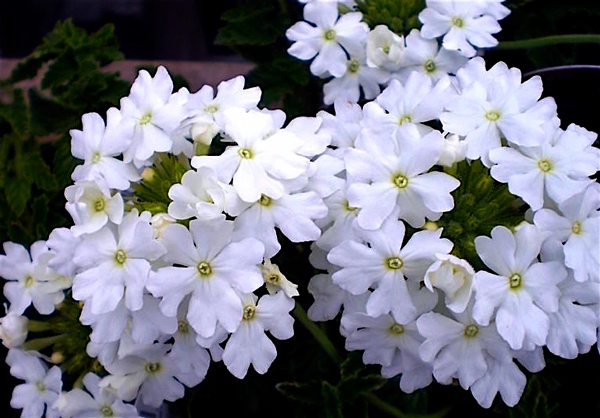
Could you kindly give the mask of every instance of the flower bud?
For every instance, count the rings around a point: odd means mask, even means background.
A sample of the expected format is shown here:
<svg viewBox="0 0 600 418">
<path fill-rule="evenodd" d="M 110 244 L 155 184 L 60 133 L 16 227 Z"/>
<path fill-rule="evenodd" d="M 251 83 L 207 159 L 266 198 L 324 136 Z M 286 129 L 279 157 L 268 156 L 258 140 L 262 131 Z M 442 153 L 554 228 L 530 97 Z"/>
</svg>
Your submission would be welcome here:
<svg viewBox="0 0 600 418">
<path fill-rule="evenodd" d="M 459 313 L 464 311 L 469 301 L 472 291 L 472 280 L 475 273 L 473 269 L 469 263 L 452 255 L 444 254 L 436 254 L 438 261 L 431 265 L 425 274 L 424 282 L 426 287 L 432 292 L 434 287 L 443 291 L 445 295 L 445 301 L 448 308 L 454 312 Z"/>
<path fill-rule="evenodd" d="M 367 35 L 367 64 L 371 67 L 381 68 L 390 71 L 397 71 L 400 67 L 401 58 L 404 48 L 404 40 L 393 32 L 383 25 L 379 25 Z"/>
<path fill-rule="evenodd" d="M 454 134 L 451 134 L 445 137 L 444 146 L 443 150 L 441 154 L 438 159 L 438 164 L 449 167 L 456 163 L 464 160 L 466 155 L 467 145 L 466 141 L 461 141 L 458 135 Z"/>
<path fill-rule="evenodd" d="M 0 319 L 0 339 L 2 339 L 2 343 L 8 348 L 15 348 L 21 345 L 25 342 L 28 333 L 27 326 L 28 321 L 26 317 L 9 312 L 6 316 Z"/>
</svg>

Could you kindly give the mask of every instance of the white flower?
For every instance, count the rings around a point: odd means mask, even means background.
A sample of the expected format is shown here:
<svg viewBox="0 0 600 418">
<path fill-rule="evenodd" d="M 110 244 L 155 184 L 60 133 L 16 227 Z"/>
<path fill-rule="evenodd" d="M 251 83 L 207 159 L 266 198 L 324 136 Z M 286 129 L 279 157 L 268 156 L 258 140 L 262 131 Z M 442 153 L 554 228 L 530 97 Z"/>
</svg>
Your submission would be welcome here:
<svg viewBox="0 0 600 418">
<path fill-rule="evenodd" d="M 495 46 L 499 42 L 491 35 L 501 30 L 496 18 L 490 15 L 484 14 L 486 10 L 482 2 L 477 2 L 437 0 L 426 0 L 427 7 L 419 14 L 419 18 L 423 25 L 421 32 L 425 38 L 431 39 L 443 36 L 443 47 L 450 50 L 457 50 L 467 57 L 475 56 L 476 51 L 471 45 L 482 48 Z"/>
<path fill-rule="evenodd" d="M 524 347 L 528 350 L 533 349 L 533 345 L 545 345 L 549 327 L 548 313 L 557 312 L 560 293 L 557 284 L 568 276 L 565 269 L 560 262 L 548 262 L 540 263 L 536 261 L 541 248 L 542 241 L 541 232 L 533 225 L 524 225 L 514 234 L 503 226 L 494 227 L 490 237 L 480 236 L 475 239 L 475 245 L 478 254 L 485 264 L 498 274 L 494 274 L 484 271 L 477 272 L 474 279 L 475 293 L 475 303 L 473 309 L 473 318 L 480 324 L 487 327 L 495 313 L 496 327 L 500 335 L 508 342 L 512 349 L 518 350 Z"/>
<path fill-rule="evenodd" d="M 139 216 L 135 208 L 124 217 L 121 223 L 116 230 L 106 227 L 95 233 L 86 236 L 75 254 L 75 262 L 82 267 L 82 271 L 75 276 L 73 283 L 73 295 L 74 299 L 91 303 L 91 313 L 96 314 L 106 313 L 115 309 L 121 299 L 125 296 L 125 304 L 129 310 L 137 310 L 142 308 L 144 289 L 151 268 L 150 261 L 158 259 L 166 250 L 157 240 L 153 239 L 153 228 L 149 225 L 150 213 L 146 211 Z"/>
<path fill-rule="evenodd" d="M 485 408 L 490 408 L 497 393 L 500 393 L 502 399 L 507 406 L 511 407 L 516 405 L 524 391 L 526 383 L 526 377 L 513 362 L 501 362 L 489 357 L 487 372 L 477 381 L 471 387 L 471 392 L 479 404 Z"/>
<path fill-rule="evenodd" d="M 413 227 L 422 227 L 425 222 L 425 216 L 431 219 L 438 219 L 442 212 L 450 211 L 455 205 L 450 193 L 460 185 L 459 181 L 450 175 L 439 172 L 427 172 L 438 160 L 443 148 L 444 140 L 439 132 L 434 131 L 421 138 L 416 127 L 410 124 L 401 126 L 392 138 L 373 136 L 365 137 L 361 144 L 364 150 L 348 150 L 344 155 L 348 175 L 357 180 L 349 186 L 347 194 L 350 206 L 360 208 L 358 215 L 358 224 L 363 228 L 372 230 L 379 228 L 385 219 L 396 211 L 398 217 L 406 221 Z"/>
<path fill-rule="evenodd" d="M 323 120 L 322 130 L 330 134 L 332 138 L 331 145 L 340 148 L 352 147 L 361 130 L 362 112 L 362 108 L 356 103 L 340 100 L 336 100 L 334 103 L 335 116 L 323 111 L 318 112 L 317 116 Z"/>
<path fill-rule="evenodd" d="M 130 187 L 130 182 L 139 180 L 138 171 L 132 166 L 116 158 L 129 146 L 133 132 L 133 121 L 123 122 L 120 112 L 115 108 L 110 108 L 107 112 L 107 121 L 106 128 L 100 115 L 96 113 L 87 113 L 82 116 L 83 131 L 70 130 L 71 139 L 71 152 L 73 156 L 84 160 L 84 164 L 76 166 L 72 174 L 72 179 L 76 182 L 88 181 L 97 183 L 100 188 L 106 193 L 111 189 L 125 190 Z"/>
<path fill-rule="evenodd" d="M 10 242 L 4 242 L 3 248 L 6 255 L 0 255 L 0 276 L 9 281 L 4 286 L 4 294 L 10 303 L 9 312 L 21 315 L 32 302 L 34 306 L 39 313 L 47 315 L 53 312 L 56 304 L 60 303 L 64 298 L 63 289 L 70 287 L 70 280 L 48 268 L 48 262 L 52 255 L 44 241 L 37 241 L 31 245 L 31 254 L 21 245 Z"/>
<path fill-rule="evenodd" d="M 438 159 L 437 164 L 449 167 L 458 162 L 465 160 L 467 147 L 467 142 L 463 140 L 460 140 L 459 136 L 454 134 L 449 134 L 444 137 L 444 146 L 443 150 Z"/>
<path fill-rule="evenodd" d="M 96 232 L 106 225 L 109 220 L 115 224 L 119 224 L 122 220 L 124 208 L 121 193 L 116 193 L 111 196 L 109 192 L 103 191 L 96 183 L 90 182 L 82 182 L 65 188 L 65 196 L 67 200 L 65 207 L 72 217 L 75 225 L 71 226 L 71 231 L 75 237 Z"/>
<path fill-rule="evenodd" d="M 221 217 L 222 213 L 225 208 L 225 193 L 222 186 L 219 183 L 213 170 L 202 166 L 198 171 L 192 170 L 185 173 L 182 178 L 180 184 L 174 184 L 169 190 L 168 197 L 174 201 L 169 204 L 168 211 L 169 215 L 176 219 L 188 219 L 192 217 L 208 220 Z"/>
<path fill-rule="evenodd" d="M 196 168 L 205 167 L 213 168 L 219 180 L 227 184 L 233 179 L 233 186 L 241 199 L 246 202 L 256 202 L 263 193 L 275 199 L 280 198 L 284 192 L 282 181 L 294 179 L 304 174 L 310 163 L 308 159 L 296 153 L 304 145 L 302 140 L 294 134 L 283 129 L 275 131 L 275 121 L 271 115 L 256 111 L 246 111 L 242 109 L 229 109 L 223 116 L 226 123 L 225 131 L 238 145 L 226 148 L 224 153 L 218 156 L 197 156 L 192 159 L 192 166 Z"/>
<path fill-rule="evenodd" d="M 452 311 L 456 313 L 463 312 L 471 298 L 472 290 L 472 280 L 475 273 L 470 264 L 466 261 L 451 255 L 443 254 L 435 254 L 438 260 L 433 264 L 429 268 L 425 274 L 424 282 L 426 287 L 433 292 L 433 288 L 437 288 L 443 291 L 445 295 L 445 305 Z"/>
<path fill-rule="evenodd" d="M 599 155 L 595 148 L 578 149 L 568 140 L 562 139 L 562 136 L 573 138 L 573 134 L 549 128 L 545 137 L 545 141 L 538 146 L 512 148 L 504 147 L 489 151 L 489 158 L 495 164 L 491 169 L 491 174 L 494 179 L 508 184 L 510 192 L 522 198 L 528 203 L 533 211 L 537 211 L 544 206 L 545 195 L 549 197 L 557 204 L 561 203 L 577 194 L 582 192 L 594 181 L 586 177 L 594 174 L 600 167 Z M 557 141 L 553 138 L 558 135 Z"/>
<path fill-rule="evenodd" d="M 2 344 L 9 349 L 17 347 L 24 343 L 27 337 L 28 331 L 27 327 L 28 321 L 27 317 L 17 314 L 13 312 L 9 312 L 7 315 L 0 319 L 0 339 L 2 340 Z"/>
<path fill-rule="evenodd" d="M 371 67 L 384 69 L 391 72 L 396 71 L 400 68 L 403 55 L 404 45 L 404 39 L 393 32 L 385 25 L 378 25 L 367 34 L 367 64 Z"/>
<path fill-rule="evenodd" d="M 123 403 L 111 390 L 99 387 L 100 377 L 92 373 L 87 373 L 83 379 L 83 383 L 88 392 L 79 388 L 75 388 L 68 392 L 62 392 L 55 404 L 60 413 L 61 417 L 67 418 L 111 417 L 114 416 L 125 418 L 136 418 L 139 416 L 135 406 Z"/>
<path fill-rule="evenodd" d="M 10 349 L 6 358 L 6 362 L 10 367 L 10 374 L 26 382 L 16 386 L 13 391 L 10 403 L 11 407 L 17 409 L 23 409 L 21 416 L 31 418 L 41 418 L 44 414 L 44 409 L 46 418 L 55 418 L 59 416 L 58 412 L 53 408 L 53 404 L 57 399 L 62 387 L 61 374 L 61 370 L 55 365 L 49 370 L 33 352 L 27 352 L 16 349 Z"/>
<path fill-rule="evenodd" d="M 272 264 L 269 259 L 265 259 L 261 267 L 262 274 L 268 291 L 270 295 L 283 291 L 289 299 L 299 295 L 298 286 L 287 279 L 281 272 L 279 268 L 276 264 Z"/>
<path fill-rule="evenodd" d="M 276 348 L 270 339 L 266 336 L 265 331 L 269 331 L 273 337 L 282 340 L 291 338 L 293 334 L 293 319 L 288 313 L 294 306 L 294 301 L 286 296 L 283 291 L 273 295 L 263 295 L 256 305 L 256 295 L 247 295 L 243 301 L 244 305 L 239 328 L 230 336 L 223 353 L 223 360 L 229 371 L 235 376 L 241 380 L 246 374 L 251 363 L 258 374 L 264 374 L 276 357 Z"/>
<path fill-rule="evenodd" d="M 52 258 L 48 261 L 48 266 L 64 276 L 74 276 L 78 269 L 78 267 L 73 260 L 76 249 L 81 244 L 81 238 L 75 236 L 71 230 L 67 228 L 55 228 L 50 234 L 46 243 L 52 254 Z"/>
<path fill-rule="evenodd" d="M 362 241 L 351 240 L 343 242 L 330 251 L 327 258 L 332 263 L 343 267 L 332 275 L 333 281 L 342 288 L 355 295 L 363 294 L 370 288 L 377 287 L 370 296 L 366 305 L 366 313 L 374 317 L 391 312 L 395 320 L 405 323 L 415 318 L 417 311 L 412 295 L 407 286 L 406 279 L 420 283 L 426 270 L 436 259 L 435 253 L 448 253 L 453 246 L 449 240 L 440 238 L 441 231 L 420 231 L 412 235 L 408 242 L 402 246 L 405 234 L 405 225 L 400 221 L 389 219 L 376 231 L 357 231 L 357 235 Z"/>
<path fill-rule="evenodd" d="M 123 152 L 124 162 L 133 162 L 137 168 L 147 165 L 148 159 L 156 152 L 170 151 L 173 144 L 170 134 L 178 127 L 185 116 L 183 104 L 187 96 L 184 92 L 172 94 L 173 83 L 165 68 L 159 66 L 154 77 L 142 69 L 131 87 L 130 95 L 121 99 L 121 113 L 124 123 L 134 122 L 135 126 L 130 146 Z"/>
<path fill-rule="evenodd" d="M 308 21 L 315 24 L 315 26 L 303 21 L 295 24 L 286 31 L 286 36 L 295 43 L 288 49 L 288 54 L 303 60 L 311 59 L 316 56 L 310 67 L 311 72 L 318 76 L 330 74 L 336 77 L 341 77 L 346 70 L 346 52 L 354 54 L 364 50 L 364 44 L 368 31 L 368 26 L 362 21 L 362 14 L 357 12 L 347 13 L 339 17 L 337 6 L 336 2 L 311 2 L 304 7 L 304 18 Z"/>
<path fill-rule="evenodd" d="M 169 225 L 164 230 L 161 241 L 168 250 L 164 260 L 184 267 L 171 266 L 162 268 L 150 277 L 146 288 L 156 297 L 162 297 L 160 308 L 166 316 L 176 316 L 179 305 L 187 295 L 191 295 L 187 317 L 188 322 L 199 335 L 206 338 L 211 337 L 215 332 L 217 325 L 221 324 L 228 332 L 234 332 L 240 324 L 243 306 L 236 290 L 247 293 L 254 291 L 263 284 L 263 278 L 258 265 L 263 261 L 264 247 L 257 239 L 249 238 L 236 242 L 232 242 L 233 222 L 221 219 L 214 221 L 191 220 L 189 230 L 180 224 Z"/>
</svg>

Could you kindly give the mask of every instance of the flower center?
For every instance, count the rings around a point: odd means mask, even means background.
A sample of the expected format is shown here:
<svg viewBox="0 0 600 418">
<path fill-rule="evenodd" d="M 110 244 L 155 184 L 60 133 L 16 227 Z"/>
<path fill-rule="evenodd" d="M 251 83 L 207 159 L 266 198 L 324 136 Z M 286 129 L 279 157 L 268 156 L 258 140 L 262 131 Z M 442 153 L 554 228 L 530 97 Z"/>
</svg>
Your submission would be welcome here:
<svg viewBox="0 0 600 418">
<path fill-rule="evenodd" d="M 254 318 L 256 314 L 256 307 L 253 305 L 248 305 L 243 308 L 243 320 L 250 320 Z"/>
<path fill-rule="evenodd" d="M 427 73 L 431 74 L 432 73 L 436 70 L 436 65 L 434 61 L 430 59 L 431 60 L 427 60 L 423 65 L 423 67 Z"/>
<path fill-rule="evenodd" d="M 409 180 L 407 177 L 400 173 L 398 173 L 393 177 L 392 181 L 397 188 L 402 189 L 406 188 L 408 186 Z"/>
<path fill-rule="evenodd" d="M 147 374 L 154 374 L 160 371 L 161 367 L 161 363 L 157 362 L 155 363 L 149 362 L 145 364 L 144 369 Z"/>
<path fill-rule="evenodd" d="M 94 200 L 93 207 L 95 212 L 100 212 L 104 211 L 106 204 L 105 206 L 105 202 L 104 198 L 100 197 L 100 198 L 95 201 Z"/>
<path fill-rule="evenodd" d="M 95 151 L 92 155 L 91 159 L 91 163 L 96 164 L 94 163 L 98 163 L 101 160 L 102 156 L 102 155 L 99 151 Z"/>
<path fill-rule="evenodd" d="M 509 287 L 512 289 L 518 289 L 522 284 L 522 277 L 519 273 L 514 273 L 508 278 L 509 282 Z"/>
<path fill-rule="evenodd" d="M 500 112 L 493 110 L 489 110 L 491 111 L 486 112 L 485 117 L 488 121 L 492 122 L 496 122 L 500 117 L 501 116 Z"/>
<path fill-rule="evenodd" d="M 355 60 L 351 60 L 348 65 L 348 72 L 352 74 L 354 74 L 359 70 L 360 66 L 359 62 Z"/>
<path fill-rule="evenodd" d="M 412 119 L 410 115 L 407 114 L 400 117 L 398 121 L 398 124 L 401 125 L 408 123 L 412 123 Z"/>
<path fill-rule="evenodd" d="M 43 381 L 39 381 L 36 383 L 36 387 L 39 392 L 44 392 L 46 389 L 44 384 Z"/>
<path fill-rule="evenodd" d="M 34 280 L 32 276 L 27 276 L 24 281 L 24 286 L 25 288 L 29 288 L 34 285 Z"/>
<path fill-rule="evenodd" d="M 245 148 L 240 148 L 238 151 L 238 153 L 242 159 L 252 159 L 253 157 L 253 153 L 251 149 Z"/>
<path fill-rule="evenodd" d="M 185 320 L 179 320 L 178 323 L 178 331 L 182 334 L 188 334 L 190 331 L 189 327 L 189 323 Z"/>
<path fill-rule="evenodd" d="M 143 114 L 139 121 L 139 124 L 142 125 L 146 125 L 150 123 L 152 119 L 152 114 L 151 112 L 147 112 Z"/>
<path fill-rule="evenodd" d="M 582 230 L 582 225 L 580 221 L 575 221 L 572 226 L 571 229 L 572 233 L 577 235 L 581 234 Z"/>
<path fill-rule="evenodd" d="M 388 45 L 386 45 L 382 47 L 382 49 L 385 54 L 389 54 L 390 48 L 390 46 Z"/>
<path fill-rule="evenodd" d="M 265 281 L 268 283 L 277 285 L 280 281 L 280 276 L 277 274 L 271 274 L 265 278 Z"/>
<path fill-rule="evenodd" d="M 550 161 L 546 159 L 545 159 L 538 161 L 537 166 L 538 164 L 538 168 L 544 173 L 547 173 L 551 171 L 552 169 L 552 165 Z"/>
<path fill-rule="evenodd" d="M 269 197 L 263 194 L 262 194 L 258 201 L 258 202 L 261 206 L 268 207 L 272 204 L 272 199 Z"/>
<path fill-rule="evenodd" d="M 464 337 L 467 338 L 473 338 L 478 334 L 479 330 L 479 329 L 475 324 L 471 324 L 467 326 L 466 326 L 464 330 Z"/>
<path fill-rule="evenodd" d="M 461 17 L 457 16 L 456 16 L 452 18 L 452 25 L 458 28 L 463 28 L 464 26 L 464 21 Z"/>
<path fill-rule="evenodd" d="M 204 108 L 205 112 L 210 113 L 215 113 L 219 110 L 218 106 L 214 105 L 209 105 Z"/>
<path fill-rule="evenodd" d="M 103 417 L 113 417 L 114 415 L 114 413 L 112 409 L 109 405 L 103 405 L 100 410 L 101 413 Z"/>
<path fill-rule="evenodd" d="M 389 331 L 390 334 L 397 336 L 402 334 L 403 332 L 404 334 L 404 328 L 401 324 L 395 323 L 394 324 L 390 326 Z"/>
<path fill-rule="evenodd" d="M 205 278 L 211 275 L 212 273 L 212 269 L 211 265 L 207 262 L 203 261 L 203 262 L 198 263 L 197 267 L 198 273 L 199 271 L 200 276 Z"/>
<path fill-rule="evenodd" d="M 397 270 L 402 268 L 404 263 L 403 262 L 399 257 L 391 257 L 386 260 L 386 264 L 388 268 L 393 270 Z"/>
<path fill-rule="evenodd" d="M 127 255 L 125 251 L 121 249 L 120 249 L 116 251 L 115 256 L 114 258 L 117 264 L 122 265 L 125 263 L 127 259 Z"/>
<path fill-rule="evenodd" d="M 344 210 L 347 212 L 354 212 L 358 209 L 350 206 L 348 201 L 346 200 L 344 200 L 343 203 Z"/>
<path fill-rule="evenodd" d="M 327 41 L 331 41 L 335 39 L 336 37 L 336 33 L 334 29 L 329 29 L 324 33 L 323 38 Z"/>
</svg>

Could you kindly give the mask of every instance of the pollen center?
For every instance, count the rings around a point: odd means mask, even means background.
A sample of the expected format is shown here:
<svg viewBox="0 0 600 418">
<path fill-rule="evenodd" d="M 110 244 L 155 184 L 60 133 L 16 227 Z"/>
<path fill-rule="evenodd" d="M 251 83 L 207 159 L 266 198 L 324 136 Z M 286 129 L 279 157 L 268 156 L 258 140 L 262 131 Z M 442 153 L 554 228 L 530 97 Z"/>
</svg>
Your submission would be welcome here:
<svg viewBox="0 0 600 418">
<path fill-rule="evenodd" d="M 104 198 L 100 197 L 100 198 L 94 201 L 93 206 L 95 212 L 100 212 L 104 211 L 106 205 L 105 202 Z"/>
<path fill-rule="evenodd" d="M 492 122 L 496 122 L 500 117 L 501 116 L 500 112 L 493 110 L 489 110 L 491 111 L 486 112 L 485 117 L 488 121 Z"/>
<path fill-rule="evenodd" d="M 155 363 L 149 362 L 145 364 L 144 369 L 147 374 L 154 374 L 160 371 L 161 367 L 161 363 L 157 362 Z"/>
<path fill-rule="evenodd" d="M 99 151 L 95 151 L 92 155 L 91 159 L 91 163 L 97 163 L 101 160 L 102 156 L 102 155 Z"/>
<path fill-rule="evenodd" d="M 423 67 L 427 73 L 431 74 L 432 73 L 436 70 L 436 65 L 434 61 L 430 59 L 431 60 L 427 60 L 423 65 Z"/>
<path fill-rule="evenodd" d="M 400 173 L 397 173 L 392 179 L 392 181 L 397 188 L 402 189 L 406 188 L 408 186 L 409 180 L 407 177 Z"/>
<path fill-rule="evenodd" d="M 198 263 L 197 268 L 198 271 L 201 277 L 209 277 L 212 273 L 212 269 L 211 265 L 207 262 L 203 261 L 203 262 Z"/>
<path fill-rule="evenodd" d="M 522 277 L 519 273 L 514 273 L 508 278 L 509 280 L 509 287 L 512 289 L 518 289 L 522 284 Z"/>
<path fill-rule="evenodd" d="M 354 212 L 358 209 L 350 206 L 348 201 L 346 200 L 344 200 L 343 203 L 343 207 L 346 212 Z"/>
<path fill-rule="evenodd" d="M 26 277 L 24 281 L 24 286 L 25 288 L 29 288 L 34 284 L 34 280 L 32 276 L 31 277 L 30 275 Z"/>
<path fill-rule="evenodd" d="M 238 153 L 242 159 L 252 159 L 253 157 L 253 153 L 251 149 L 245 148 L 240 148 L 238 151 Z"/>
<path fill-rule="evenodd" d="M 254 318 L 256 314 L 256 307 L 253 305 L 248 305 L 243 308 L 243 320 L 250 320 Z"/>
<path fill-rule="evenodd" d="M 139 121 L 140 126 L 141 125 L 145 125 L 150 123 L 152 119 L 152 114 L 151 112 L 147 112 L 143 114 Z"/>
<path fill-rule="evenodd" d="M 46 389 L 44 384 L 43 381 L 39 381 L 36 383 L 36 387 L 39 392 L 44 392 Z"/>
<path fill-rule="evenodd" d="M 461 17 L 457 16 L 456 16 L 452 18 L 452 25 L 458 28 L 463 28 L 464 26 L 464 21 Z"/>
<path fill-rule="evenodd" d="M 552 165 L 550 161 L 546 159 L 545 159 L 538 161 L 538 167 L 543 173 L 547 173 L 551 171 L 552 169 Z"/>
<path fill-rule="evenodd" d="M 471 324 L 467 326 L 466 326 L 464 330 L 464 337 L 467 338 L 471 338 L 475 337 L 478 333 L 479 332 L 479 328 L 475 324 Z"/>
<path fill-rule="evenodd" d="M 348 65 L 348 72 L 352 74 L 356 73 L 359 70 L 360 66 L 359 62 L 355 60 L 351 60 Z"/>
<path fill-rule="evenodd" d="M 398 123 L 400 125 L 406 124 L 408 123 L 412 123 L 412 119 L 410 115 L 406 114 L 408 115 L 404 115 L 399 118 Z"/>
<path fill-rule="evenodd" d="M 330 41 L 334 40 L 336 38 L 336 34 L 335 30 L 331 29 L 330 29 L 326 31 L 323 36 L 325 40 Z"/>
<path fill-rule="evenodd" d="M 117 264 L 122 265 L 125 263 L 127 259 L 127 255 L 125 251 L 121 249 L 120 249 L 116 251 L 115 256 L 114 258 Z"/>
<path fill-rule="evenodd" d="M 179 320 L 178 323 L 178 332 L 180 332 L 182 334 L 188 334 L 190 331 L 189 327 L 189 323 L 185 320 Z"/>
<path fill-rule="evenodd" d="M 269 197 L 263 194 L 262 194 L 258 201 L 258 202 L 261 206 L 268 207 L 272 204 L 272 199 Z"/>
<path fill-rule="evenodd" d="M 280 276 L 277 274 L 271 274 L 265 278 L 265 281 L 270 284 L 279 284 L 280 280 Z"/>
<path fill-rule="evenodd" d="M 101 413 L 103 417 L 114 417 L 114 412 L 110 406 L 108 405 L 103 405 L 100 410 Z"/>
<path fill-rule="evenodd" d="M 388 268 L 393 270 L 397 270 L 402 268 L 404 263 L 403 262 L 399 257 L 391 257 L 386 260 L 386 264 Z"/>
<path fill-rule="evenodd" d="M 219 110 L 218 106 L 214 105 L 209 105 L 204 108 L 205 112 L 210 113 L 215 113 Z"/>
<path fill-rule="evenodd" d="M 390 333 L 397 336 L 402 334 L 403 332 L 404 334 L 404 328 L 401 324 L 395 323 L 389 327 L 389 333 Z"/>
<path fill-rule="evenodd" d="M 572 233 L 575 234 L 581 234 L 582 230 L 582 225 L 580 221 L 575 221 L 572 226 L 571 229 Z"/>
</svg>

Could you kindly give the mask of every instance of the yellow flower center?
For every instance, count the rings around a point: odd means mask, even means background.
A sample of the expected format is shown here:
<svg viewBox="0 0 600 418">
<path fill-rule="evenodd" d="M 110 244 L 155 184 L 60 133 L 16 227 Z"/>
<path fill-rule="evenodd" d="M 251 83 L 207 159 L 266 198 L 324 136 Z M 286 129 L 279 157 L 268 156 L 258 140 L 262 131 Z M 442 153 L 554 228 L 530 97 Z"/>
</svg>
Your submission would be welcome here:
<svg viewBox="0 0 600 418">
<path fill-rule="evenodd" d="M 452 18 L 452 25 L 458 28 L 463 28 L 464 26 L 464 21 L 461 17 L 457 16 L 456 16 Z"/>
<path fill-rule="evenodd" d="M 486 112 L 485 117 L 488 121 L 492 122 L 496 122 L 500 117 L 501 116 L 500 112 L 493 110 L 489 110 L 491 111 Z"/>
<path fill-rule="evenodd" d="M 550 161 L 546 159 L 545 159 L 538 161 L 537 166 L 538 164 L 538 168 L 544 173 L 547 173 L 551 171 L 552 169 L 552 165 Z"/>
<path fill-rule="evenodd" d="M 253 157 L 253 153 L 251 149 L 245 148 L 240 148 L 238 151 L 238 153 L 242 159 L 252 159 Z"/>
<path fill-rule="evenodd" d="M 360 66 L 359 62 L 355 60 L 351 60 L 348 65 L 348 72 L 352 74 L 356 73 L 359 70 Z"/>
<path fill-rule="evenodd" d="M 93 206 L 95 212 L 101 212 L 105 210 L 106 204 L 104 198 L 100 197 L 100 198 L 94 201 Z"/>
<path fill-rule="evenodd" d="M 404 333 L 404 328 L 401 324 L 395 323 L 389 327 L 389 333 L 393 335 L 398 336 Z"/>
<path fill-rule="evenodd" d="M 114 258 L 117 264 L 122 265 L 125 263 L 127 259 L 127 255 L 125 251 L 121 249 L 120 249 L 116 251 L 115 256 Z"/>
<path fill-rule="evenodd" d="M 434 73 L 436 69 L 436 65 L 434 61 L 430 59 L 431 60 L 427 60 L 423 65 L 423 67 L 428 74 Z"/>
<path fill-rule="evenodd" d="M 143 114 L 139 121 L 140 126 L 141 125 L 145 125 L 150 123 L 152 119 L 152 114 L 151 112 L 147 112 Z"/>
<path fill-rule="evenodd" d="M 272 204 L 272 199 L 269 197 L 263 194 L 262 194 L 258 201 L 258 202 L 261 206 L 268 207 Z"/>
<path fill-rule="evenodd" d="M 402 268 L 404 263 L 403 262 L 399 257 L 391 257 L 386 260 L 386 264 L 388 268 L 393 270 L 397 270 Z"/>
<path fill-rule="evenodd" d="M 144 369 L 147 374 L 154 374 L 160 371 L 161 369 L 161 363 L 157 362 L 155 363 L 149 362 L 145 364 Z"/>
<path fill-rule="evenodd" d="M 581 234 L 582 230 L 582 225 L 580 221 L 575 221 L 572 226 L 571 229 L 572 233 L 577 235 Z"/>
<path fill-rule="evenodd" d="M 522 276 L 518 273 L 514 273 L 508 278 L 509 282 L 509 287 L 512 289 L 517 289 L 521 287 L 522 283 Z"/>
<path fill-rule="evenodd" d="M 473 338 L 478 334 L 479 330 L 479 329 L 475 324 L 471 324 L 467 326 L 466 326 L 464 330 L 464 337 L 467 338 Z"/>
<path fill-rule="evenodd" d="M 407 177 L 400 173 L 397 173 L 392 179 L 393 184 L 397 187 L 397 188 L 402 189 L 406 188 L 408 186 L 409 180 Z"/>
<path fill-rule="evenodd" d="M 212 269 L 211 265 L 207 262 L 203 261 L 203 262 L 198 263 L 197 267 L 198 273 L 199 271 L 200 276 L 205 278 L 211 275 L 212 273 Z"/>
<path fill-rule="evenodd" d="M 243 320 L 250 320 L 254 318 L 256 314 L 256 307 L 253 305 L 248 305 L 243 308 Z"/>
<path fill-rule="evenodd" d="M 329 29 L 323 34 L 323 38 L 327 41 L 331 41 L 335 39 L 336 37 L 336 33 L 334 29 Z"/>
</svg>

